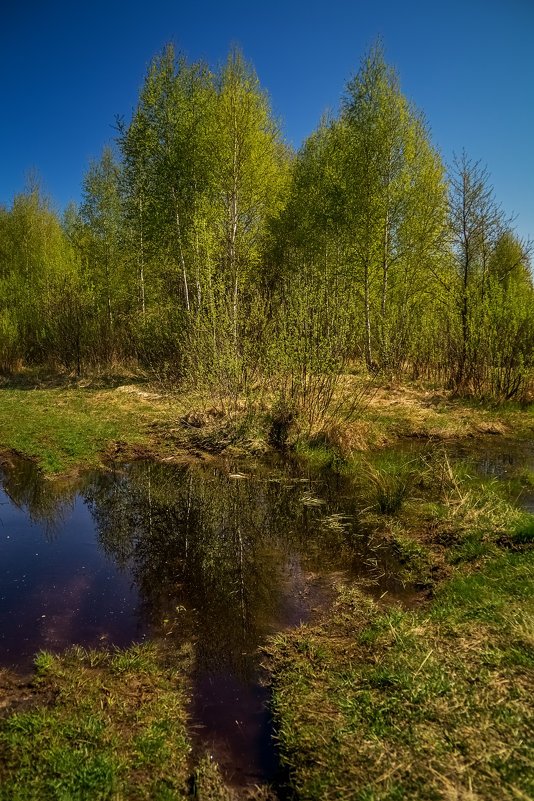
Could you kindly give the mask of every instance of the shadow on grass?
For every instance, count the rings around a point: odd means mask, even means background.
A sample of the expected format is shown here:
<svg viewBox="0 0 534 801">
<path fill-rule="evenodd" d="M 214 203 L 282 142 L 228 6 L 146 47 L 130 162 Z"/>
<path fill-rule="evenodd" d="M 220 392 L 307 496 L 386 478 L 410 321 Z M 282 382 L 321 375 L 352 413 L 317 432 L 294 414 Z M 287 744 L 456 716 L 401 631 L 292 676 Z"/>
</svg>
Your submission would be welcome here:
<svg viewBox="0 0 534 801">
<path fill-rule="evenodd" d="M 19 372 L 8 374 L 0 374 L 0 389 L 34 390 L 61 389 L 115 389 L 126 384 L 139 386 L 148 384 L 148 379 L 144 374 L 121 368 L 104 372 L 85 373 L 79 376 L 72 372 L 62 371 L 54 371 L 40 367 L 23 369 Z"/>
</svg>

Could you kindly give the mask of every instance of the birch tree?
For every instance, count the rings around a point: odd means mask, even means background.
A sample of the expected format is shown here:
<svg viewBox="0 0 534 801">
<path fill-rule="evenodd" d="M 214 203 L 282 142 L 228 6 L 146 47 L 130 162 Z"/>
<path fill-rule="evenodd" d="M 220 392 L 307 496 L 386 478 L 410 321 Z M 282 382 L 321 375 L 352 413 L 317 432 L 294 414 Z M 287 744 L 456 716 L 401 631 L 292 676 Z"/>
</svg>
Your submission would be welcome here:
<svg viewBox="0 0 534 801">
<path fill-rule="evenodd" d="M 122 212 L 120 192 L 120 167 L 110 147 L 106 145 L 103 149 L 100 160 L 92 160 L 83 180 L 83 196 L 80 212 L 85 229 L 85 256 L 87 280 L 91 280 L 95 288 L 96 313 L 101 325 L 101 335 L 107 360 L 111 358 L 117 344 L 123 310 L 124 295 L 127 291 L 122 270 L 121 247 Z"/>
<path fill-rule="evenodd" d="M 216 132 L 213 122 L 215 91 L 212 74 L 202 62 L 190 63 L 170 45 L 151 63 L 141 90 L 137 107 L 128 127 L 121 123 L 119 127 L 119 142 L 125 165 L 125 192 L 127 200 L 127 210 L 136 244 L 140 305 L 146 311 L 147 297 L 146 276 L 147 261 L 156 261 L 160 268 L 152 271 L 154 286 L 152 294 L 160 299 L 166 295 L 180 302 L 188 314 L 202 303 L 203 277 L 202 237 L 206 221 L 201 219 L 206 200 L 212 195 Z"/>
<path fill-rule="evenodd" d="M 463 150 L 460 157 L 455 156 L 449 178 L 449 205 L 454 283 L 452 285 L 453 311 L 459 315 L 461 332 L 455 381 L 458 388 L 469 381 L 471 357 L 470 350 L 472 327 L 477 308 L 482 304 L 487 288 L 490 257 L 501 235 L 508 226 L 503 213 L 496 201 L 493 189 L 489 183 L 489 174 L 480 162 L 473 162 Z"/>
<path fill-rule="evenodd" d="M 240 51 L 233 49 L 217 78 L 217 154 L 219 166 L 216 177 L 215 199 L 219 242 L 219 262 L 225 286 L 230 298 L 233 345 L 236 354 L 241 346 L 239 329 L 240 317 L 240 305 L 248 284 L 259 267 L 268 216 L 275 214 L 280 201 L 285 172 L 285 151 L 279 127 L 272 114 L 268 95 L 261 88 L 253 68 L 246 63 Z"/>
<path fill-rule="evenodd" d="M 341 119 L 345 136 L 343 169 L 345 218 L 351 240 L 352 258 L 355 279 L 362 283 L 365 360 L 370 367 L 376 359 L 386 365 L 393 358 L 391 338 L 393 332 L 399 338 L 410 300 L 424 286 L 432 258 L 442 240 L 445 227 L 445 190 L 441 160 L 431 144 L 424 117 L 402 94 L 397 73 L 385 63 L 381 46 L 377 43 L 364 59 L 359 72 L 348 84 L 343 103 Z"/>
</svg>

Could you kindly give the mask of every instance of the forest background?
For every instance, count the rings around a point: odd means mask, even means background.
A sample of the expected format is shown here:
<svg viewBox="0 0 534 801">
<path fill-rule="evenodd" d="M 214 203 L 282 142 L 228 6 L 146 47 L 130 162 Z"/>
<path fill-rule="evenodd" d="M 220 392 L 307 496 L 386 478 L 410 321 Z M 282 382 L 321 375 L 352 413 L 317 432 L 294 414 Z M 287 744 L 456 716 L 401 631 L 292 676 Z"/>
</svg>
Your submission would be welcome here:
<svg viewBox="0 0 534 801">
<path fill-rule="evenodd" d="M 533 368 L 534 316 L 530 244 L 519 237 L 494 195 L 486 168 L 462 151 L 447 170 L 431 138 L 424 114 L 402 94 L 398 73 L 386 63 L 380 40 L 363 56 L 359 72 L 347 83 L 338 114 L 326 115 L 297 153 L 287 146 L 267 94 L 237 47 L 220 68 L 188 60 L 169 45 L 150 64 L 131 119 L 117 119 L 115 143 L 90 164 L 84 178 L 82 203 L 69 205 L 61 220 L 35 178 L 0 214 L 0 370 L 13 373 L 26 365 L 41 365 L 78 374 L 121 366 L 143 371 L 184 388 L 198 388 L 234 408 L 268 401 L 282 424 L 301 414 L 311 423 L 326 416 L 339 399 L 346 373 L 430 379 L 459 393 L 501 399 L 531 397 Z"/>
</svg>

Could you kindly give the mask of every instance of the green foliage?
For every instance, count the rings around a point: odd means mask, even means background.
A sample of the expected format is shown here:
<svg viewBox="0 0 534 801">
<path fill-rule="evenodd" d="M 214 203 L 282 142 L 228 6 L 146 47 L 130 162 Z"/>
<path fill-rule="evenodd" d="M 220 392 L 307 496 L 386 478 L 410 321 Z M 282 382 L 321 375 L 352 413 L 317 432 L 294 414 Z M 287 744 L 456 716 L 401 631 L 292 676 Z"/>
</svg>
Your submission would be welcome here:
<svg viewBox="0 0 534 801">
<path fill-rule="evenodd" d="M 16 369 L 23 361 L 40 364 L 50 363 L 75 369 L 79 356 L 81 318 L 85 301 L 80 279 L 80 265 L 70 244 L 65 237 L 58 219 L 37 182 L 32 182 L 26 191 L 16 196 L 11 209 L 0 216 L 0 285 L 2 289 L 0 304 L 0 366 L 6 372 Z"/>
<path fill-rule="evenodd" d="M 81 207 L 68 206 L 62 225 L 35 180 L 0 215 L 0 370 L 7 373 L 28 364 L 46 365 L 78 374 L 119 364 L 147 369 L 159 378 L 203 390 L 235 416 L 240 406 L 258 407 L 266 394 L 312 436 L 348 401 L 340 398 L 343 373 L 362 364 L 372 377 L 404 374 L 435 379 L 462 393 L 501 399 L 526 399 L 531 388 L 534 345 L 534 308 L 529 246 L 518 239 L 494 199 L 486 171 L 464 155 L 455 161 L 447 179 L 423 114 L 402 94 L 399 76 L 386 62 L 380 41 L 365 54 L 357 74 L 347 83 L 339 115 L 324 118 L 295 156 L 286 145 L 266 94 L 253 68 L 236 48 L 216 70 L 201 61 L 193 63 L 168 45 L 149 65 L 131 120 L 118 120 L 117 150 L 106 147 L 85 173 Z M 273 440 L 286 437 L 283 427 Z"/>
<path fill-rule="evenodd" d="M 450 318 L 447 328 L 445 359 L 451 382 L 460 391 L 506 399 L 523 394 L 528 387 L 533 348 L 532 279 L 529 269 L 529 245 L 518 240 L 511 229 L 511 223 L 496 202 L 487 171 L 478 163 L 473 163 L 465 153 L 455 159 L 451 170 L 449 195 L 451 242 L 451 269 L 442 277 Z"/>
</svg>

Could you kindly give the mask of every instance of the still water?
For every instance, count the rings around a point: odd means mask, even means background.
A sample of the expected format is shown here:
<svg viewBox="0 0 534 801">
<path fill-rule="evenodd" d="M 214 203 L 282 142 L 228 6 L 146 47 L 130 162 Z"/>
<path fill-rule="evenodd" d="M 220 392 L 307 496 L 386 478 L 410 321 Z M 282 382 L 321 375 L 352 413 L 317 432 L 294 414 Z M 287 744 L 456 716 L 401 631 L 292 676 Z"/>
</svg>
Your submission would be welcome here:
<svg viewBox="0 0 534 801">
<path fill-rule="evenodd" d="M 89 647 L 127 645 L 150 638 L 173 644 L 192 643 L 195 656 L 194 697 L 191 715 L 196 736 L 224 768 L 228 779 L 239 783 L 268 778 L 276 771 L 276 757 L 272 742 L 267 688 L 263 686 L 258 649 L 270 634 L 306 622 L 332 599 L 335 585 L 363 573 L 379 575 L 379 587 L 386 586 L 390 572 L 367 550 L 358 525 L 358 511 L 349 486 L 335 478 L 305 477 L 287 466 L 263 466 L 241 473 L 227 469 L 192 467 L 139 462 L 85 474 L 70 482 L 45 480 L 30 462 L 15 460 L 2 468 L 0 500 L 0 666 L 27 670 L 39 649 L 59 651 L 74 643 Z"/>
<path fill-rule="evenodd" d="M 16 459 L 2 468 L 0 499 L 0 666 L 28 671 L 36 652 L 42 649 L 59 651 L 74 643 L 89 647 L 124 646 L 150 638 L 172 644 L 192 643 L 194 652 L 192 728 L 201 747 L 210 751 L 221 766 L 227 780 L 238 785 L 273 778 L 277 765 L 268 708 L 269 694 L 262 680 L 260 647 L 271 634 L 306 622 L 332 601 L 336 585 L 363 575 L 372 580 L 377 594 L 402 592 L 395 579 L 395 564 L 385 550 L 372 551 L 359 524 L 360 503 L 351 484 L 334 475 L 305 474 L 286 463 L 236 469 L 137 462 L 83 475 L 70 481 L 45 480 L 31 463 Z M 532 449 L 490 450 L 471 444 L 450 446 L 452 458 L 473 457 L 479 471 L 500 478 L 519 463 L 533 465 Z M 407 446 L 415 455 L 423 450 L 419 444 Z M 525 498 L 525 504 L 534 510 L 533 498 Z"/>
</svg>

